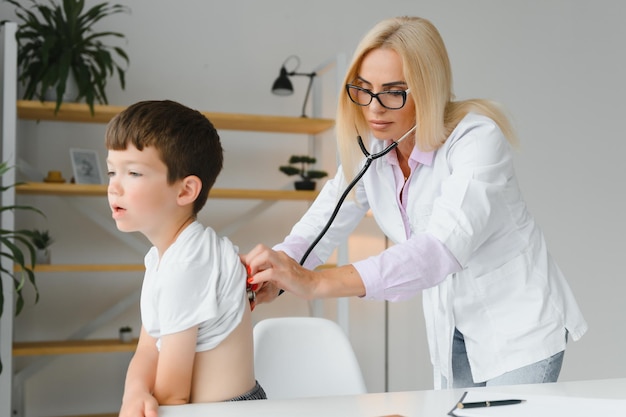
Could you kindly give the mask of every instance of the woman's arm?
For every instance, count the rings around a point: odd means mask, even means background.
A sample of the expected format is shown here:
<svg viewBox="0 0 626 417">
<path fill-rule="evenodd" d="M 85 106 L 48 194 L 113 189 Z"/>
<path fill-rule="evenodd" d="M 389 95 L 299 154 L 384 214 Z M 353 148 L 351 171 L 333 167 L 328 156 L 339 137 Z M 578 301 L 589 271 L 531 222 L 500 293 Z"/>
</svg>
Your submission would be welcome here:
<svg viewBox="0 0 626 417">
<path fill-rule="evenodd" d="M 248 280 L 249 284 L 271 283 L 275 288 L 281 288 L 305 299 L 357 296 L 365 296 L 365 288 L 358 272 L 352 265 L 348 265 L 316 271 L 311 271 L 302 267 L 294 260 L 283 252 L 277 252 L 263 245 L 258 245 L 249 253 L 242 258 L 249 268 L 251 276 Z"/>
<path fill-rule="evenodd" d="M 378 254 L 353 263 L 354 267 L 359 273 L 366 289 L 366 299 L 396 301 L 408 299 L 425 289 L 436 286 L 450 274 L 460 271 L 462 268 L 454 257 L 441 242 L 428 233 L 419 233 L 413 235 L 410 239 L 392 246 Z"/>
<path fill-rule="evenodd" d="M 318 236 L 328 221 L 336 206 L 338 197 L 343 193 L 346 183 L 340 166 L 334 178 L 326 182 L 320 193 L 304 215 L 293 227 L 290 233 L 281 244 L 274 245 L 275 252 L 285 253 L 296 262 L 300 262 L 310 245 Z M 306 259 L 304 263 L 305 268 L 311 270 L 324 262 L 341 241 L 347 237 L 358 224 L 369 208 L 368 202 L 360 182 L 354 190 L 356 201 L 349 197 L 344 201 L 339 212 L 331 226 Z M 251 288 L 256 294 L 256 299 L 251 304 L 254 308 L 256 304 L 272 302 L 283 288 L 274 281 L 260 281 Z M 249 267 L 249 260 L 262 252 L 261 248 L 269 250 L 266 246 L 259 245 L 256 250 L 240 257 L 243 263 Z M 354 272 L 350 276 L 352 292 L 361 292 L 362 284 L 359 279 L 352 281 Z M 326 275 L 335 274 L 335 270 L 323 270 Z M 333 293 L 333 288 L 325 288 L 325 292 Z M 261 270 L 254 269 L 254 273 Z M 252 275 L 249 269 L 248 276 Z"/>
</svg>

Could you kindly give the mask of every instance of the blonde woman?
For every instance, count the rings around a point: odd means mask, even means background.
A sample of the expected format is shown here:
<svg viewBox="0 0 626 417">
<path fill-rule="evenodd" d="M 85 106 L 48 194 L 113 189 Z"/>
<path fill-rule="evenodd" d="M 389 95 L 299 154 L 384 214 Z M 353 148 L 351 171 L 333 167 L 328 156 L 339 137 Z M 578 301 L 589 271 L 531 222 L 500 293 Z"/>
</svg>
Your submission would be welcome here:
<svg viewBox="0 0 626 417">
<path fill-rule="evenodd" d="M 428 21 L 417 17 L 400 17 L 381 21 L 361 40 L 345 78 L 345 88 L 340 94 L 337 118 L 337 129 L 341 166 L 335 178 L 325 185 L 318 198 L 282 243 L 272 249 L 259 245 L 242 258 L 250 270 L 249 282 L 257 291 L 257 303 L 272 301 L 282 289 L 307 299 L 354 296 L 377 300 L 403 300 L 422 292 L 428 340 L 436 387 L 462 387 L 557 381 L 568 336 L 577 341 L 588 329 L 568 284 L 547 250 L 543 235 L 527 209 L 515 177 L 511 146 L 517 141 L 508 119 L 495 103 L 485 100 L 454 101 L 451 71 L 446 49 L 437 29 Z M 370 208 L 381 230 L 396 244 L 376 256 L 336 268 L 313 271 L 354 228 Z M 372 155 L 409 133 L 391 152 L 373 162 L 344 204 L 331 227 L 300 267 L 299 262 L 333 211 L 338 197 L 359 171 L 365 159 L 356 138 L 360 136 Z"/>
</svg>

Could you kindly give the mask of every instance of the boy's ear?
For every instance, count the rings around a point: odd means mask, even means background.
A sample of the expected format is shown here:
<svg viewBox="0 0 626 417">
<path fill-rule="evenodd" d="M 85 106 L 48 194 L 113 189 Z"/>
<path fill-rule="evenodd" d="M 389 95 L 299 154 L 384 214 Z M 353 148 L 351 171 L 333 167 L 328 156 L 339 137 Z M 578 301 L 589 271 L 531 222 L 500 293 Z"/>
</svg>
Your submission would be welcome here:
<svg viewBox="0 0 626 417">
<path fill-rule="evenodd" d="M 198 176 L 193 175 L 185 177 L 182 181 L 181 186 L 178 197 L 178 202 L 180 206 L 186 205 L 193 204 L 197 198 L 202 188 L 202 183 Z"/>
</svg>

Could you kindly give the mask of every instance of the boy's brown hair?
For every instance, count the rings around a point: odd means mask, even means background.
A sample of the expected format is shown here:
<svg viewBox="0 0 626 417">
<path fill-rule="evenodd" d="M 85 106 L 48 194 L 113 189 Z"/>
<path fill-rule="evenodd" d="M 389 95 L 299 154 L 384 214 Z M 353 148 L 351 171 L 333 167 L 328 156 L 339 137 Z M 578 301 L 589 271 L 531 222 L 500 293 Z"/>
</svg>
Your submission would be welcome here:
<svg viewBox="0 0 626 417">
<path fill-rule="evenodd" d="M 202 181 L 202 188 L 193 206 L 194 215 L 198 213 L 205 204 L 210 190 L 223 166 L 223 151 L 218 133 L 211 122 L 199 112 L 174 101 L 165 100 L 161 101 L 143 101 L 133 104 L 113 118 L 107 125 L 105 137 L 106 148 L 112 150 L 124 150 L 131 144 L 141 151 L 145 147 L 155 147 L 168 170 L 167 181 L 171 184 L 190 175 L 196 175 Z"/>
</svg>

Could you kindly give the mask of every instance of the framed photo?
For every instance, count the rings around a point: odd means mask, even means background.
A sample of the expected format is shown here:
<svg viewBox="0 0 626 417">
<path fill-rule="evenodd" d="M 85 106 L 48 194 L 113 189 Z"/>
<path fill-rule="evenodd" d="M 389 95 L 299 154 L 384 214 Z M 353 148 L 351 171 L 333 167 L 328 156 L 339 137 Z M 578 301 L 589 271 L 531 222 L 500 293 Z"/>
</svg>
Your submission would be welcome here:
<svg viewBox="0 0 626 417">
<path fill-rule="evenodd" d="M 70 153 L 74 178 L 76 184 L 103 184 L 103 177 L 98 154 L 96 150 L 70 148 Z"/>
</svg>

